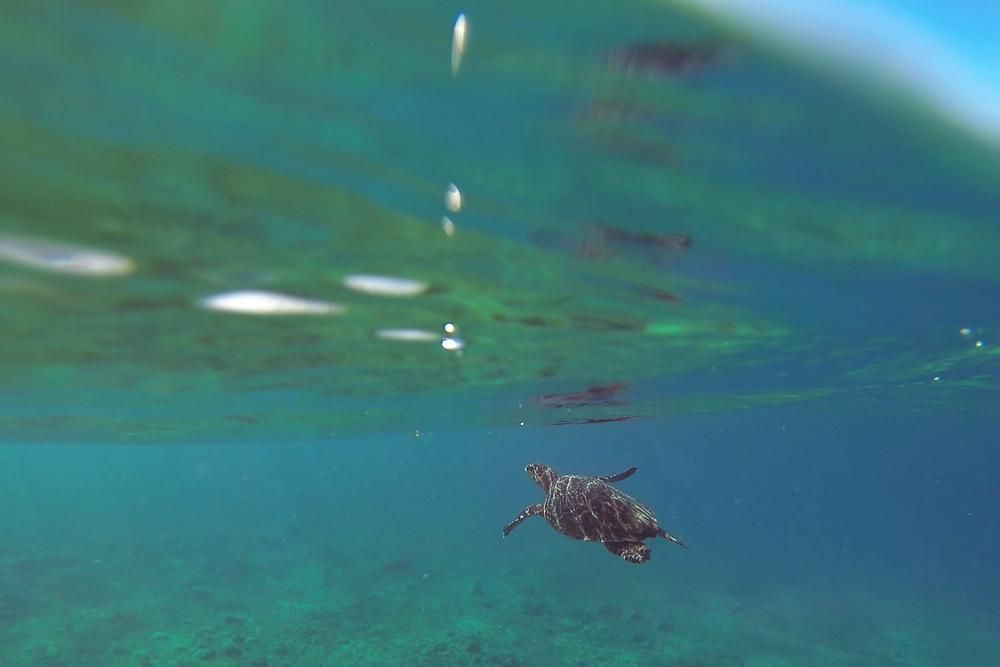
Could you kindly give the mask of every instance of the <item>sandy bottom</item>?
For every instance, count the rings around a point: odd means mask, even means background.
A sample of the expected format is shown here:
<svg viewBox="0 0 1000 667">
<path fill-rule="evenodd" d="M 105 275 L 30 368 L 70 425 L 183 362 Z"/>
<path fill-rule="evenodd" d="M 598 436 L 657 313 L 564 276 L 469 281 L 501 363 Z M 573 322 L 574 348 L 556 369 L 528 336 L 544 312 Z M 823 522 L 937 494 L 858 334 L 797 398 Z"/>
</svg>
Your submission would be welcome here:
<svg viewBox="0 0 1000 667">
<path fill-rule="evenodd" d="M 176 666 L 236 665 L 254 667 L 341 665 L 591 665 L 717 667 L 796 665 L 987 665 L 1000 651 L 1000 639 L 990 632 L 997 619 L 985 612 L 876 593 L 868 586 L 851 586 L 843 581 L 767 583 L 750 579 L 679 577 L 668 561 L 693 555 L 659 542 L 651 563 L 637 567 L 618 562 L 595 546 L 568 542 L 548 551 L 526 544 L 474 556 L 458 543 L 401 555 L 375 545 L 295 544 L 280 541 L 241 549 L 223 545 L 106 546 L 87 553 L 2 553 L 0 560 L 0 663 L 3 667 Z"/>
</svg>

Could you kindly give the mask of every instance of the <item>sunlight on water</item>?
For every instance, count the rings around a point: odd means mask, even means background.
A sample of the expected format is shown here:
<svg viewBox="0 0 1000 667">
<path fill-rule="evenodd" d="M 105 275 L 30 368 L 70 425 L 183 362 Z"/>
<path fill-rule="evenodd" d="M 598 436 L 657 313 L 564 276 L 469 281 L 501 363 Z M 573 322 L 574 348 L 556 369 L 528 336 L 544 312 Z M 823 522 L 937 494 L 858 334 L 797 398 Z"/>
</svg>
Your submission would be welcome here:
<svg viewBox="0 0 1000 667">
<path fill-rule="evenodd" d="M 57 273 L 65 273 L 84 276 L 117 276 L 131 273 L 135 268 L 134 263 L 128 258 L 102 251 L 54 242 L 28 238 L 0 237 L 0 259 L 29 267 Z"/>
<path fill-rule="evenodd" d="M 308 300 L 280 294 L 260 291 L 239 291 L 214 295 L 204 299 L 201 304 L 208 309 L 236 313 L 272 315 L 316 314 L 335 314 L 345 312 L 345 307 L 335 304 Z"/>
<path fill-rule="evenodd" d="M 450 183 L 447 189 L 445 199 L 445 205 L 448 210 L 454 213 L 456 213 L 460 211 L 462 207 L 462 197 L 461 193 L 455 184 Z"/>
<path fill-rule="evenodd" d="M 416 280 L 398 277 L 363 274 L 353 274 L 345 277 L 343 282 L 345 287 L 355 291 L 368 294 L 386 296 L 409 297 L 417 296 L 425 292 L 429 288 L 426 283 Z"/>
<path fill-rule="evenodd" d="M 467 33 L 467 20 L 465 14 L 459 14 L 455 22 L 453 29 L 453 33 L 451 57 L 451 68 L 453 76 L 457 75 L 466 49 Z"/>
<path fill-rule="evenodd" d="M 409 342 L 438 342 L 442 337 L 434 332 L 417 329 L 410 329 L 386 328 L 377 330 L 375 333 L 377 337 L 389 340 L 395 340 Z"/>
</svg>

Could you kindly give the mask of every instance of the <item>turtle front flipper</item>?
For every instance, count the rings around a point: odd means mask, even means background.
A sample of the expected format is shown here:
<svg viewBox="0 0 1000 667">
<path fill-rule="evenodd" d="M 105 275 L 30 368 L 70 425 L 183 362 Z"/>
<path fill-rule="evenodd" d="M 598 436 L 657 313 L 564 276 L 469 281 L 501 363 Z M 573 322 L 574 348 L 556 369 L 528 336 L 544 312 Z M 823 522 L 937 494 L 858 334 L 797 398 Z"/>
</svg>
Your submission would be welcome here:
<svg viewBox="0 0 1000 667">
<path fill-rule="evenodd" d="M 526 519 L 532 516 L 542 514 L 543 504 L 533 504 L 524 508 L 516 518 L 502 529 L 502 534 L 504 538 L 515 528 Z"/>
<path fill-rule="evenodd" d="M 613 475 L 601 476 L 596 478 L 604 482 L 609 483 L 617 482 L 626 479 L 632 475 L 637 471 L 637 467 L 632 467 L 627 470 Z"/>
<path fill-rule="evenodd" d="M 645 562 L 649 560 L 651 556 L 651 549 L 642 542 L 605 542 L 604 546 L 612 553 L 619 556 L 626 561 L 632 563 L 637 564 Z"/>
</svg>

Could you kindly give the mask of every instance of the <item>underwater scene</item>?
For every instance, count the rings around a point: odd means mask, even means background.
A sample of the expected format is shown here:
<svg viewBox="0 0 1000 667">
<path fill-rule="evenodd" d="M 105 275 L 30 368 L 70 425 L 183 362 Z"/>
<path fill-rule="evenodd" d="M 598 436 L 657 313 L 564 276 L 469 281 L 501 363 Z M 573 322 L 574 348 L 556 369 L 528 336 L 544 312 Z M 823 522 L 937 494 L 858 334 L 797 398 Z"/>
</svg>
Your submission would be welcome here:
<svg viewBox="0 0 1000 667">
<path fill-rule="evenodd" d="M 17 0 L 0 3 L 0 450 L 0 667 L 321 667 L 326 665 L 721 667 L 809 666 L 992 667 L 1000 662 L 1000 107 L 975 72 L 997 72 L 1000 9 L 945 8 L 925 0 L 863 1 L 619 0 L 612 2 L 256 0 Z M 962 43 L 967 61 L 940 46 Z"/>
</svg>

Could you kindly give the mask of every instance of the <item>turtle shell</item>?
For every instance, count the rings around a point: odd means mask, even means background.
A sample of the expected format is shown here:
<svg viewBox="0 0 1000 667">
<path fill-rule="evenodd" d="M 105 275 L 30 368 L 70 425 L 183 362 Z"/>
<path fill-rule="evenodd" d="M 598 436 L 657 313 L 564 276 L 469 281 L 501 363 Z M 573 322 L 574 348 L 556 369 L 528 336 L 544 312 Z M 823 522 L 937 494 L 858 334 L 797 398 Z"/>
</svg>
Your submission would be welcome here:
<svg viewBox="0 0 1000 667">
<path fill-rule="evenodd" d="M 613 486 L 597 478 L 573 475 L 565 475 L 557 478 L 552 484 L 543 505 L 543 515 L 553 527 L 565 535 L 581 540 L 607 542 L 637 541 L 657 536 L 660 530 L 656 517 L 651 510 Z"/>
</svg>

